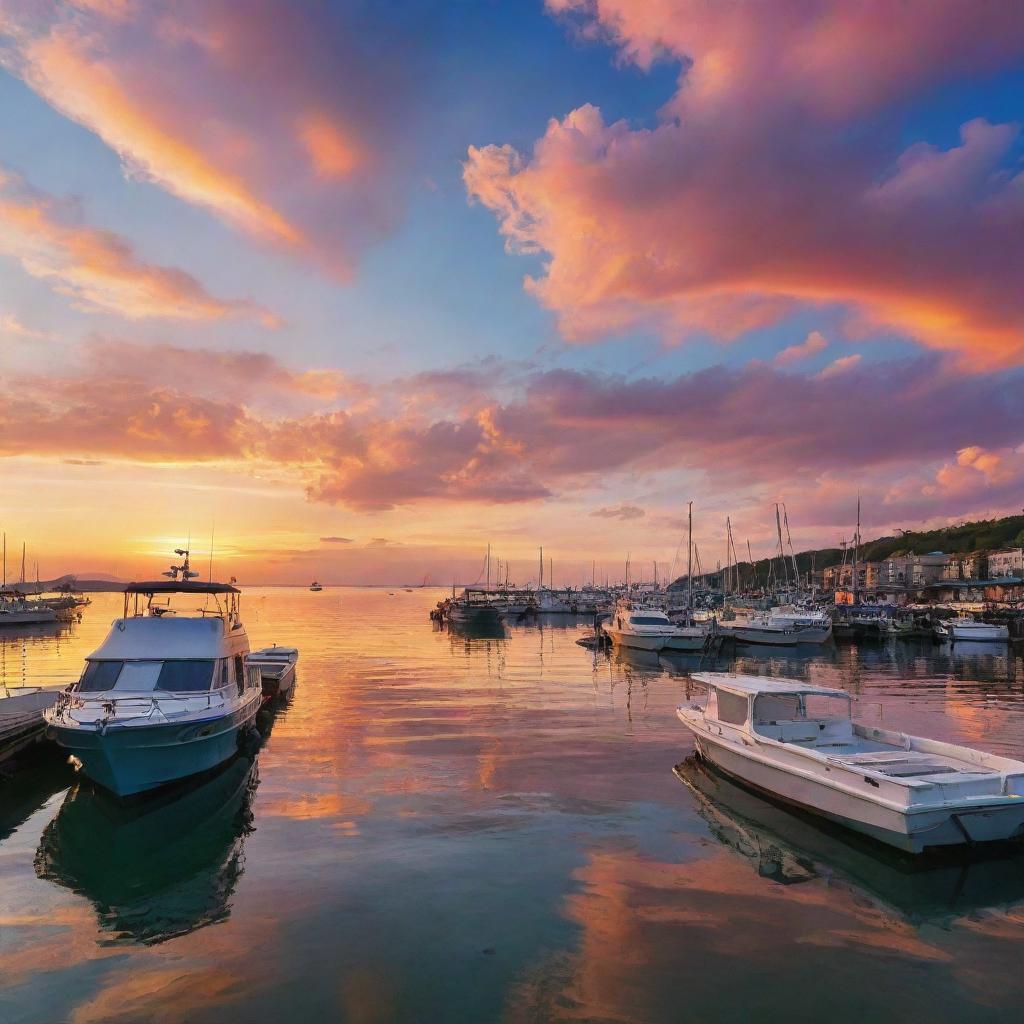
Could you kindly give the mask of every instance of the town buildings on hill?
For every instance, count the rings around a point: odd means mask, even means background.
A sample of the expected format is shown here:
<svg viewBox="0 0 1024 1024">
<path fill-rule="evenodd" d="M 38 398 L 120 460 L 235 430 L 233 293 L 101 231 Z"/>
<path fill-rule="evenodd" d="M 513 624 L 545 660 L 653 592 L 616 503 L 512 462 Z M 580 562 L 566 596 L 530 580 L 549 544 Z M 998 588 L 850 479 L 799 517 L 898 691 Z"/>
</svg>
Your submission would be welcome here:
<svg viewBox="0 0 1024 1024">
<path fill-rule="evenodd" d="M 837 605 L 861 602 L 901 604 L 916 602 L 946 603 L 954 601 L 1013 603 L 1024 601 L 1024 548 L 1016 547 L 962 554 L 946 554 L 942 552 L 896 554 L 880 561 L 850 562 L 825 568 L 817 581 L 825 592 L 835 592 Z"/>
</svg>

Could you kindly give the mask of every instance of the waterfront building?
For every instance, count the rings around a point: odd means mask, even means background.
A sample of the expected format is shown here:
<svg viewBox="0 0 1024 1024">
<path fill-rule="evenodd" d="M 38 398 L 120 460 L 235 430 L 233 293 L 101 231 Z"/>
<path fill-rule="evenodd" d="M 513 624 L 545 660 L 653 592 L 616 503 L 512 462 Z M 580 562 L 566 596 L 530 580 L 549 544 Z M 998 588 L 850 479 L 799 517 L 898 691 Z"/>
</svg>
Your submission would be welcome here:
<svg viewBox="0 0 1024 1024">
<path fill-rule="evenodd" d="M 1024 576 L 1024 549 L 1017 547 L 991 551 L 988 555 L 988 574 L 990 578 L 1019 577 Z"/>
<path fill-rule="evenodd" d="M 943 579 L 945 568 L 951 557 L 941 552 L 933 552 L 926 554 L 909 556 L 907 560 L 906 573 L 906 584 L 914 588 L 923 587 Z"/>
</svg>

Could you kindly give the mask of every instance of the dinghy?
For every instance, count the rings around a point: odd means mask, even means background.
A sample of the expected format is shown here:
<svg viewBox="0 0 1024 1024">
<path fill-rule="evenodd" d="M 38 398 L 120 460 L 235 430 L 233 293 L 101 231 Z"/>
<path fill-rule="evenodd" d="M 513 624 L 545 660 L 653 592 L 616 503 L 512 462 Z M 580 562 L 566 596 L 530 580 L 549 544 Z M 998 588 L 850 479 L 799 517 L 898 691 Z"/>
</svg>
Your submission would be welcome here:
<svg viewBox="0 0 1024 1024">
<path fill-rule="evenodd" d="M 286 695 L 291 689 L 295 680 L 295 669 L 299 652 L 295 647 L 280 647 L 276 645 L 249 653 L 246 664 L 258 668 L 262 682 L 262 690 L 264 697 L 269 699 Z"/>
</svg>

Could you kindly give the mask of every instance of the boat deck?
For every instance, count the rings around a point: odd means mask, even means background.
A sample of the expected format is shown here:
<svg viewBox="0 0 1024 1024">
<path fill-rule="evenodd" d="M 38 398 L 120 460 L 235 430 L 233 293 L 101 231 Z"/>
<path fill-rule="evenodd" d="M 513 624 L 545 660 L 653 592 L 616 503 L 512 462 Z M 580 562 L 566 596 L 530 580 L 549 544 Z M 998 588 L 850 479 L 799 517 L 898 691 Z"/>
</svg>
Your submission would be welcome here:
<svg viewBox="0 0 1024 1024">
<path fill-rule="evenodd" d="M 914 751 L 870 740 L 835 743 L 792 742 L 792 745 L 820 754 L 830 763 L 883 776 L 894 782 L 910 784 L 916 781 L 940 784 L 953 783 L 984 778 L 1001 779 L 1000 774 L 950 755 Z"/>
</svg>

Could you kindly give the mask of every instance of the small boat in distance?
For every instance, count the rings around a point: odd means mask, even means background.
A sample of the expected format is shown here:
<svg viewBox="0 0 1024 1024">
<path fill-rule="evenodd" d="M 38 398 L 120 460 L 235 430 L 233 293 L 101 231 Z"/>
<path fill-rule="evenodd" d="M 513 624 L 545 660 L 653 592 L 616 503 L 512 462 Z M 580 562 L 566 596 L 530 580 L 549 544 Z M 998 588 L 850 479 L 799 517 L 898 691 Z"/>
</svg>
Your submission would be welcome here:
<svg viewBox="0 0 1024 1024">
<path fill-rule="evenodd" d="M 321 592 L 323 589 L 323 585 L 316 581 L 313 581 L 308 589 L 313 592 Z"/>
<path fill-rule="evenodd" d="M 59 611 L 48 603 L 39 599 L 31 599 L 23 591 L 9 589 L 0 591 L 0 627 L 9 627 L 55 623 L 60 620 Z"/>
<path fill-rule="evenodd" d="M 251 729 L 262 701 L 262 677 L 259 667 L 244 664 L 250 647 L 240 616 L 240 591 L 232 584 L 195 582 L 187 549 L 175 550 L 185 561 L 164 574 L 170 580 L 134 583 L 126 586 L 123 617 L 115 620 L 103 644 L 87 658 L 80 680 L 61 693 L 55 706 L 45 713 L 49 735 L 70 752 L 74 762 L 95 782 L 124 798 L 213 769 L 235 754 L 244 735 Z M 185 606 L 201 598 L 201 607 L 173 607 L 170 601 L 177 596 Z"/>
<path fill-rule="evenodd" d="M 935 627 L 935 633 L 939 638 L 954 641 L 1008 642 L 1009 638 L 1009 628 L 1004 624 L 994 624 L 977 621 L 968 615 L 961 615 L 956 618 L 939 623 Z"/>
<path fill-rule="evenodd" d="M 693 679 L 708 686 L 707 703 L 679 706 L 676 714 L 694 735 L 697 753 L 721 770 L 760 792 L 831 820 L 907 852 L 921 853 L 925 848 L 1024 838 L 1024 763 L 965 747 L 856 723 L 851 718 L 851 696 L 847 691 L 810 685 L 801 681 L 724 673 L 695 673 Z"/>
</svg>

